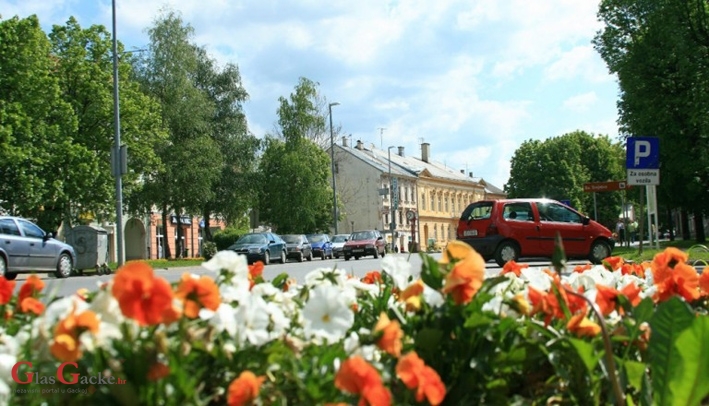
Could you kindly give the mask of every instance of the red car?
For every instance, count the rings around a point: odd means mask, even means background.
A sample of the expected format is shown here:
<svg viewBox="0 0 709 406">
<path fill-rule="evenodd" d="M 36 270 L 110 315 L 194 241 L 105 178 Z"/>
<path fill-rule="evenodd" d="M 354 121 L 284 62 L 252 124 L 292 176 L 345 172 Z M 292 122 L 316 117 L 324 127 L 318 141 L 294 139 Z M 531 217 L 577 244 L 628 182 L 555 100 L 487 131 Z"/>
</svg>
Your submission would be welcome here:
<svg viewBox="0 0 709 406">
<path fill-rule="evenodd" d="M 358 259 L 363 256 L 367 256 L 372 255 L 374 258 L 385 257 L 385 242 L 381 233 L 377 230 L 369 230 L 367 231 L 358 231 L 351 234 L 343 247 L 343 253 L 345 260 L 349 260 L 352 257 Z"/>
<path fill-rule="evenodd" d="M 551 258 L 554 251 L 556 233 L 560 233 L 567 258 L 587 258 L 592 262 L 597 264 L 611 255 L 615 242 L 609 229 L 597 222 L 558 201 L 547 199 L 508 199 L 506 200 L 480 201 L 470 204 L 461 215 L 457 231 L 457 238 L 471 245 L 487 261 L 493 258 L 500 267 L 512 259 L 516 261 L 521 257 L 542 257 Z"/>
</svg>

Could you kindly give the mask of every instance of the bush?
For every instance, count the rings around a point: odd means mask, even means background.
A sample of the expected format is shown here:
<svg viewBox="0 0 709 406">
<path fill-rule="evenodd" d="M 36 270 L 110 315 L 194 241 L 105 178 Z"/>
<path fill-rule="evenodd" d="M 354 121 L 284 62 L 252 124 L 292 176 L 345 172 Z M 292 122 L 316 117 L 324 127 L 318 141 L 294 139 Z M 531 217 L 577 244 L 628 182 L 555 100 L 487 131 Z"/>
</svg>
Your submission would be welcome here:
<svg viewBox="0 0 709 406">
<path fill-rule="evenodd" d="M 217 250 L 217 246 L 215 242 L 208 241 L 203 243 L 202 248 L 202 255 L 206 261 L 210 259 L 216 254 Z"/>
<path fill-rule="evenodd" d="M 231 228 L 227 228 L 223 230 L 218 232 L 213 235 L 213 241 L 216 245 L 217 251 L 221 251 L 226 249 L 230 246 L 234 244 L 243 233 L 243 231 L 237 229 Z"/>
</svg>

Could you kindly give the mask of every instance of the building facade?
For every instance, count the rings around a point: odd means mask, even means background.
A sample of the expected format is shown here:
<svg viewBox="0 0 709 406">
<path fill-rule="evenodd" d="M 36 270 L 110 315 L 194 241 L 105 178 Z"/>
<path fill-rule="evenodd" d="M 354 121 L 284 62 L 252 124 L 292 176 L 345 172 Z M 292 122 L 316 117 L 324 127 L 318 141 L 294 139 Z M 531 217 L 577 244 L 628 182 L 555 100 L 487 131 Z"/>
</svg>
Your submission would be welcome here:
<svg viewBox="0 0 709 406">
<path fill-rule="evenodd" d="M 382 231 L 394 249 L 406 252 L 415 247 L 420 250 L 441 248 L 456 237 L 456 230 L 460 215 L 467 205 L 478 200 L 505 198 L 504 191 L 463 171 L 456 171 L 430 159 L 430 143 L 421 143 L 421 157 L 407 156 L 403 147 L 390 147 L 386 149 L 378 149 L 372 145 L 366 147 L 360 140 L 353 146 L 348 145 L 346 136 L 335 148 L 337 191 L 340 196 L 341 220 L 338 226 L 338 233 L 348 233 L 363 229 L 377 229 Z"/>
</svg>

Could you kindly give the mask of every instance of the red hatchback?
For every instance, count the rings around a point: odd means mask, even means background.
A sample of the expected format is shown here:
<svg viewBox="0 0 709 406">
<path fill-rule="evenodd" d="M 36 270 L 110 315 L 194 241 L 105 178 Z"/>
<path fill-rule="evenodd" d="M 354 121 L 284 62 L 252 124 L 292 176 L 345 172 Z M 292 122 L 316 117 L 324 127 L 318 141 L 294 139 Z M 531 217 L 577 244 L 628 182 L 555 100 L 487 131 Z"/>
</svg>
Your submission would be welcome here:
<svg viewBox="0 0 709 406">
<path fill-rule="evenodd" d="M 343 247 L 343 253 L 345 260 L 349 260 L 352 257 L 358 259 L 363 256 L 367 256 L 371 255 L 375 258 L 379 258 L 380 254 L 383 258 L 385 255 L 385 242 L 381 233 L 377 230 L 370 230 L 366 231 L 358 231 L 351 234 Z"/>
<path fill-rule="evenodd" d="M 481 201 L 470 204 L 461 215 L 457 231 L 457 238 L 469 244 L 487 260 L 494 259 L 500 267 L 512 259 L 516 261 L 521 257 L 543 257 L 552 258 L 556 235 L 560 233 L 567 258 L 587 258 L 595 264 L 610 256 L 615 243 L 610 230 L 594 220 L 557 201 L 546 199 L 509 199 L 507 200 Z"/>
</svg>

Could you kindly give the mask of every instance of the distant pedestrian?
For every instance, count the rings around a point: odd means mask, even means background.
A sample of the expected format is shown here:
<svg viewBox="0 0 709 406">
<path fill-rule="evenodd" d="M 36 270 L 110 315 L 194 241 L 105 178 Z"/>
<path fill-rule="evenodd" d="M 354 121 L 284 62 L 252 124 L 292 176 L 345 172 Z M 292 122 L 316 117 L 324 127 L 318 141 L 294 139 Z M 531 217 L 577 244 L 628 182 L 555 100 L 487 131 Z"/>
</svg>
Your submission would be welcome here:
<svg viewBox="0 0 709 406">
<path fill-rule="evenodd" d="M 616 225 L 616 231 L 621 247 L 626 242 L 625 227 L 623 220 L 624 219 L 618 219 L 618 221 Z"/>
<path fill-rule="evenodd" d="M 629 239 L 631 243 L 635 243 L 637 238 L 637 232 L 638 224 L 636 220 L 634 220 L 628 224 L 628 229 Z"/>
</svg>

